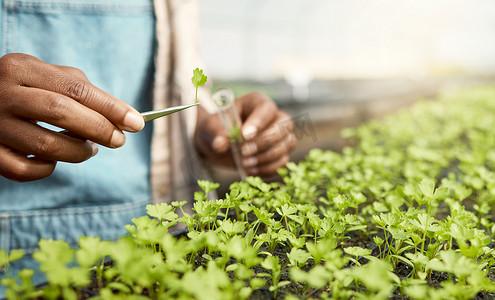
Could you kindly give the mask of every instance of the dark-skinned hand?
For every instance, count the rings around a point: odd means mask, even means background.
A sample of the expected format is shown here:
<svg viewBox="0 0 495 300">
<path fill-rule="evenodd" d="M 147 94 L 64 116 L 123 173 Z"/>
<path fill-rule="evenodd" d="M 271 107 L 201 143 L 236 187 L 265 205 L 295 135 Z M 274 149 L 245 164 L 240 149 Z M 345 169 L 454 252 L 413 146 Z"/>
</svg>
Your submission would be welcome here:
<svg viewBox="0 0 495 300">
<path fill-rule="evenodd" d="M 77 163 L 85 161 L 97 153 L 97 144 L 112 148 L 121 147 L 125 142 L 124 131 L 135 132 L 144 128 L 144 120 L 134 108 L 91 84 L 83 72 L 75 68 L 48 64 L 32 56 L 16 53 L 4 55 L 0 60 L 0 175 L 14 181 L 29 181 L 45 178 L 52 173 L 58 161 Z M 49 130 L 37 124 L 38 120 L 65 129 L 64 133 Z"/>
<path fill-rule="evenodd" d="M 242 124 L 241 130 L 244 141 L 241 146 L 242 162 L 248 175 L 259 176 L 270 176 L 276 174 L 277 169 L 283 167 L 289 160 L 289 154 L 294 148 L 297 142 L 293 133 L 294 126 L 290 116 L 285 112 L 279 109 L 271 99 L 259 92 L 252 92 L 235 100 L 236 109 L 240 116 Z M 232 158 L 228 136 L 224 129 L 218 114 L 208 114 L 205 110 L 200 110 L 195 135 L 195 143 L 198 150 L 205 159 L 215 164 L 233 168 L 235 163 Z"/>
</svg>

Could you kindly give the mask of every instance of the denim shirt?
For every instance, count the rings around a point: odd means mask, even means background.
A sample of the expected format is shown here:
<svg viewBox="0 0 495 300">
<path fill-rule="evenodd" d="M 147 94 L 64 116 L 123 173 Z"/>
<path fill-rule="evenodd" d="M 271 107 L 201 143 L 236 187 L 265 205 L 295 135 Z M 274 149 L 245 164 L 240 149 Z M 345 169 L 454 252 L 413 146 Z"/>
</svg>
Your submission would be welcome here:
<svg viewBox="0 0 495 300">
<path fill-rule="evenodd" d="M 150 95 L 155 45 L 155 20 L 152 0 L 0 0 L 1 55 L 14 52 L 29 54 L 49 63 L 80 68 L 94 85 L 125 101 L 141 112 L 152 108 Z M 110 149 L 100 146 L 96 156 L 81 164 L 58 163 L 53 174 L 47 178 L 33 182 L 19 183 L 0 177 L 0 249 L 23 249 L 29 254 L 34 251 L 40 238 L 64 239 L 75 247 L 80 235 L 100 236 L 104 239 L 114 239 L 125 233 L 124 225 L 130 223 L 131 219 L 145 214 L 145 205 L 151 202 L 150 182 L 150 153 L 151 127 L 148 123 L 143 131 L 127 135 L 127 143 L 120 149 Z M 36 264 L 27 255 L 26 259 L 10 265 L 9 272 L 15 272 L 25 267 L 36 268 Z M 0 278 L 5 275 L 5 270 L 0 270 Z M 0 299 L 5 290 L 0 286 Z"/>
</svg>

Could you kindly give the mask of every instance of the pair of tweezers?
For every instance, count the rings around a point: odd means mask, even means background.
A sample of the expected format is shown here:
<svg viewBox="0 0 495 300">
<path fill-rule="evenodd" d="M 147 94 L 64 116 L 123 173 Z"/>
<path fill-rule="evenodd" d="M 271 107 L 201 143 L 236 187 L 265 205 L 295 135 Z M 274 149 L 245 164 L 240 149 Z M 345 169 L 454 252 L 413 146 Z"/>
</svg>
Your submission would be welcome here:
<svg viewBox="0 0 495 300">
<path fill-rule="evenodd" d="M 164 109 L 152 111 L 145 112 L 141 113 L 145 121 L 145 122 L 149 121 L 165 116 L 181 111 L 185 109 L 199 105 L 202 102 L 198 102 L 198 103 L 191 104 L 178 106 L 175 106 Z"/>
</svg>

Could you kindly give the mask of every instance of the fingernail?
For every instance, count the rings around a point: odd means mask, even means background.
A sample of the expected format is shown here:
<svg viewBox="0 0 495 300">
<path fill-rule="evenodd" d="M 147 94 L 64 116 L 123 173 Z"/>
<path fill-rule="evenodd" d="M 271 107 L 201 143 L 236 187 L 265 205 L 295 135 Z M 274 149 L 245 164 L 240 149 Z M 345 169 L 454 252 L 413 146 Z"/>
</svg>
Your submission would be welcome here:
<svg viewBox="0 0 495 300">
<path fill-rule="evenodd" d="M 257 147 L 255 143 L 247 143 L 242 146 L 241 151 L 243 156 L 249 156 L 255 154 L 257 150 Z"/>
<path fill-rule="evenodd" d="M 144 119 L 139 113 L 129 111 L 125 116 L 123 121 L 123 125 L 125 126 L 127 131 L 139 131 L 144 128 L 145 124 Z"/>
<path fill-rule="evenodd" d="M 110 143 L 112 147 L 116 148 L 121 146 L 124 145 L 125 141 L 125 134 L 118 130 L 114 130 L 113 134 L 112 135 Z"/>
<path fill-rule="evenodd" d="M 98 152 L 98 148 L 97 144 L 91 141 L 89 141 L 90 144 L 92 148 L 92 153 L 91 157 L 95 156 Z"/>
<path fill-rule="evenodd" d="M 243 159 L 243 163 L 246 168 L 249 168 L 255 166 L 257 163 L 257 158 L 253 156 L 252 156 L 248 158 L 244 160 Z"/>
<path fill-rule="evenodd" d="M 227 150 L 228 146 L 228 142 L 226 137 L 222 136 L 216 136 L 213 140 L 212 145 L 213 149 L 217 152 L 224 152 Z"/>
<path fill-rule="evenodd" d="M 257 128 L 255 126 L 249 125 L 247 125 L 243 127 L 242 132 L 243 136 L 245 139 L 249 139 L 253 137 L 256 133 L 257 132 Z"/>
</svg>

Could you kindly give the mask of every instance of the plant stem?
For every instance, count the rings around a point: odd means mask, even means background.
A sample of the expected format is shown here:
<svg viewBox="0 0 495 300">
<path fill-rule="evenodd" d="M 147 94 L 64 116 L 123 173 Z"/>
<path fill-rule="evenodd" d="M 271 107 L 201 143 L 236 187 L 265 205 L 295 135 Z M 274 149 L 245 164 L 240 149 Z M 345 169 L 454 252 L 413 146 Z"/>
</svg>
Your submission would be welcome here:
<svg viewBox="0 0 495 300">
<path fill-rule="evenodd" d="M 428 213 L 427 219 L 425 223 L 425 228 L 423 232 L 422 245 L 422 251 L 421 251 L 424 255 L 425 250 L 425 246 L 426 236 L 428 225 L 429 219 L 429 215 Z"/>
</svg>

